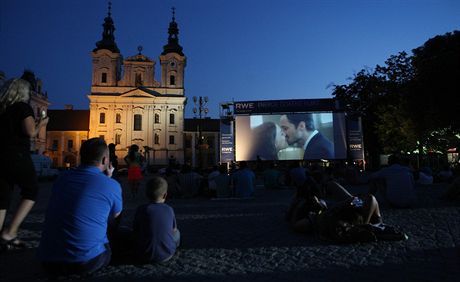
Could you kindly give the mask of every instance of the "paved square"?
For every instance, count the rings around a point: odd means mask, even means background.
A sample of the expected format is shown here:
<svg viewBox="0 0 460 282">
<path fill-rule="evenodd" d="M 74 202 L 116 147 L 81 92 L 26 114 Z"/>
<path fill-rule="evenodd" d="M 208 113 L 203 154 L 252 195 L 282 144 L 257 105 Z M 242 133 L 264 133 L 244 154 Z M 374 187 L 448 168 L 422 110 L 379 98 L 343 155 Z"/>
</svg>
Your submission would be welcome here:
<svg viewBox="0 0 460 282">
<path fill-rule="evenodd" d="M 400 210 L 383 208 L 384 222 L 400 226 L 409 236 L 409 240 L 402 242 L 383 242 L 347 245 L 335 245 L 322 242 L 313 236 L 300 235 L 292 232 L 284 220 L 284 214 L 294 190 L 272 190 L 256 189 L 256 199 L 220 201 L 206 199 L 174 200 L 168 202 L 175 209 L 178 225 L 183 237 L 183 246 L 172 260 L 164 264 L 136 266 L 132 265 L 110 266 L 89 277 L 69 277 L 74 280 L 95 281 L 148 281 L 305 281 L 458 281 L 460 274 L 460 206 L 439 201 L 439 196 L 446 186 L 437 184 L 418 188 L 420 207 L 413 209 Z M 36 206 L 23 225 L 20 236 L 27 243 L 28 249 L 0 254 L 0 281 L 18 281 L 45 280 L 35 256 L 47 202 L 51 188 L 51 182 L 42 182 L 40 198 Z M 123 224 L 129 225 L 136 206 L 144 201 L 142 190 L 137 199 L 131 200 L 124 184 L 125 212 Z M 352 193 L 364 192 L 365 186 L 348 187 Z"/>
</svg>

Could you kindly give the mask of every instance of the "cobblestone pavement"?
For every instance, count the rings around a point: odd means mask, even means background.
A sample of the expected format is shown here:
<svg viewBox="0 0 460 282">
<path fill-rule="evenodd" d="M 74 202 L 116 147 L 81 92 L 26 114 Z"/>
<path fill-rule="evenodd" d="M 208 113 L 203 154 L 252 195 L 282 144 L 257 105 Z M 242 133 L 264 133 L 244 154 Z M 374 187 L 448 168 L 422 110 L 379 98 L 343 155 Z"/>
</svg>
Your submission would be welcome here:
<svg viewBox="0 0 460 282">
<path fill-rule="evenodd" d="M 205 199 L 173 200 L 168 203 L 175 209 L 178 225 L 183 237 L 183 246 L 172 260 L 164 264 L 136 266 L 132 265 L 110 266 L 89 277 L 69 277 L 65 279 L 84 281 L 119 281 L 123 280 L 140 281 L 258 281 L 458 281 L 460 274 L 460 209 L 458 205 L 441 202 L 438 198 L 446 185 L 433 185 L 418 188 L 420 203 L 418 208 L 402 210 L 383 208 L 384 222 L 400 226 L 409 236 L 409 240 L 402 242 L 382 242 L 362 244 L 336 245 L 322 242 L 313 236 L 300 235 L 292 232 L 282 218 L 292 196 L 293 190 L 268 191 L 257 188 L 254 200 L 211 200 Z M 20 236 L 27 244 L 27 249 L 0 254 L 0 281 L 16 281 L 45 280 L 35 256 L 48 197 L 50 193 L 51 182 L 43 183 L 39 201 L 23 225 Z M 126 195 L 124 224 L 129 224 L 136 206 L 143 202 L 142 192 L 135 201 Z M 356 193 L 365 191 L 366 186 L 353 186 L 349 191 Z"/>
</svg>

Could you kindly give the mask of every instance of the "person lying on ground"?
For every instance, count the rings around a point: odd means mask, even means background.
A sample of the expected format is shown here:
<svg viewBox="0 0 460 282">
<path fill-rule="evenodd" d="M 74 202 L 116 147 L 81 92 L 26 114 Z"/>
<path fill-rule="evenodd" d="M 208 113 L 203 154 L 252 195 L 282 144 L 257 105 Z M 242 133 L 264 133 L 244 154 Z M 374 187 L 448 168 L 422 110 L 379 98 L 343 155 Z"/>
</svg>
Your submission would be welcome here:
<svg viewBox="0 0 460 282">
<path fill-rule="evenodd" d="M 338 243 L 366 242 L 380 240 L 403 240 L 407 239 L 407 235 L 393 227 L 383 224 L 381 214 L 378 203 L 374 196 L 368 195 L 358 197 L 352 195 L 342 186 L 333 180 L 329 181 L 325 187 L 325 193 L 331 196 L 327 199 L 321 199 L 319 194 L 314 191 L 319 191 L 314 180 L 307 182 L 298 189 L 295 200 L 290 207 L 287 219 L 294 231 L 304 233 L 316 232 L 321 239 Z"/>
</svg>

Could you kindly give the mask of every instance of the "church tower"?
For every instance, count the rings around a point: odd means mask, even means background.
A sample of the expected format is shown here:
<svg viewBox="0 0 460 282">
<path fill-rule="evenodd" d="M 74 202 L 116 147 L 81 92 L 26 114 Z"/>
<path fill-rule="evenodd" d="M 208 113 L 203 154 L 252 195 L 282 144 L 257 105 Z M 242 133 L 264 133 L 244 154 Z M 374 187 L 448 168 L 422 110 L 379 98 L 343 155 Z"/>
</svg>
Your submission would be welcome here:
<svg viewBox="0 0 460 282">
<path fill-rule="evenodd" d="M 175 20 L 175 8 L 172 8 L 172 20 L 169 25 L 168 32 L 168 43 L 163 47 L 163 51 L 160 57 L 161 71 L 161 86 L 168 88 L 177 88 L 184 89 L 184 71 L 186 64 L 186 58 L 183 52 L 183 48 L 179 44 L 179 40 L 178 36 L 179 32 L 178 25 Z"/>
<path fill-rule="evenodd" d="M 92 51 L 93 68 L 91 92 L 88 96 L 90 107 L 89 138 L 96 137 L 104 138 L 106 142 L 116 144 L 116 153 L 121 161 L 127 153 L 129 147 L 134 144 L 138 145 L 150 165 L 166 165 L 171 158 L 183 163 L 184 158 L 184 112 L 186 100 L 184 93 L 184 72 L 186 59 L 178 40 L 178 30 L 174 8 L 172 20 L 169 26 L 168 44 L 164 46 L 164 52 L 160 55 L 161 75 L 160 80 L 155 80 L 155 68 L 156 62 L 142 53 L 142 45 L 137 48 L 137 54 L 123 58 L 115 42 L 114 33 L 115 28 L 111 15 L 111 4 L 109 3 L 108 16 L 104 19 L 102 39 L 96 43 L 96 48 Z"/>
<path fill-rule="evenodd" d="M 121 68 L 121 55 L 119 50 L 115 41 L 114 33 L 115 29 L 113 20 L 111 17 L 111 2 L 109 2 L 108 13 L 107 17 L 104 19 L 103 28 L 102 39 L 96 43 L 96 47 L 92 53 L 92 65 L 93 69 L 92 74 L 92 86 L 116 86 L 117 82 L 120 78 Z"/>
</svg>

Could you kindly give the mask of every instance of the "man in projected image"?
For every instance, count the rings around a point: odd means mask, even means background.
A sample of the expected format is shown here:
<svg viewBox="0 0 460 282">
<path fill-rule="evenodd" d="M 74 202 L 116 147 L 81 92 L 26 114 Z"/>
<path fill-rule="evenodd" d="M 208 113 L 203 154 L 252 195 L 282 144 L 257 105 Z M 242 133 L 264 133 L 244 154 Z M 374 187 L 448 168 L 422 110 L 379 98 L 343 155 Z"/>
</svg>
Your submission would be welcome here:
<svg viewBox="0 0 460 282">
<path fill-rule="evenodd" d="M 333 144 L 318 131 L 315 127 L 312 114 L 308 113 L 306 114 L 288 114 L 280 116 L 280 125 L 286 136 L 286 140 L 289 145 L 293 145 L 304 148 L 304 155 L 303 159 L 333 159 Z"/>
</svg>

